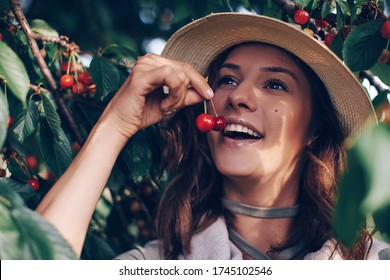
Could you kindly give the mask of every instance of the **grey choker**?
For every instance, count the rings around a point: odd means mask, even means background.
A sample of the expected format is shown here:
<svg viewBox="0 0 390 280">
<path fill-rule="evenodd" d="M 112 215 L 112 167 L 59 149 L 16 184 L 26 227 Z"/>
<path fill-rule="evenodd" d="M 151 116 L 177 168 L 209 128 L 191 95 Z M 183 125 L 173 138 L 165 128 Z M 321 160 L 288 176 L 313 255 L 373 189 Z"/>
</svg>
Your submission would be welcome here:
<svg viewBox="0 0 390 280">
<path fill-rule="evenodd" d="M 291 207 L 276 207 L 272 208 L 260 207 L 251 206 L 246 204 L 235 202 L 224 199 L 222 199 L 222 203 L 224 207 L 233 212 L 239 214 L 260 218 L 288 218 L 295 217 L 299 212 L 299 204 Z"/>
</svg>

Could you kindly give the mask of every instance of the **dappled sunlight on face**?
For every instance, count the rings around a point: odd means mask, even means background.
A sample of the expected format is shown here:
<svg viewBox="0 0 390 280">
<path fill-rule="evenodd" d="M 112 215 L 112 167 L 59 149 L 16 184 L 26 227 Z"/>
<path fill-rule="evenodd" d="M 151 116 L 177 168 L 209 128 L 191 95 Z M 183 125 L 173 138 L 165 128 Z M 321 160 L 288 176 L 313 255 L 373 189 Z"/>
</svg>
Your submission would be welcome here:
<svg viewBox="0 0 390 280">
<path fill-rule="evenodd" d="M 224 116 L 231 131 L 209 133 L 208 139 L 213 158 L 218 169 L 223 175 L 232 179 L 237 178 L 246 178 L 257 184 L 298 180 L 298 158 L 303 148 L 307 145 L 310 134 L 309 130 L 311 114 L 310 84 L 293 59 L 286 53 L 277 48 L 262 44 L 246 44 L 233 50 L 222 64 L 217 76 L 217 84 L 216 93 L 213 101 L 218 114 Z M 253 137 L 248 130 L 254 131 L 258 137 Z"/>
</svg>

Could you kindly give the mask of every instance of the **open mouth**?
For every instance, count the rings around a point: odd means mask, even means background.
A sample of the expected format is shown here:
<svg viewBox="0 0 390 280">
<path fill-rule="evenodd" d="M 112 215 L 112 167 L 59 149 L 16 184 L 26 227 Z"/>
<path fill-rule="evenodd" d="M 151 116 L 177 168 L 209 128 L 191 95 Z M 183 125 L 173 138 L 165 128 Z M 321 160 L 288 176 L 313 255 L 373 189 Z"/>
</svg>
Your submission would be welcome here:
<svg viewBox="0 0 390 280">
<path fill-rule="evenodd" d="M 242 140 L 251 139 L 258 140 L 263 138 L 264 137 L 261 133 L 256 132 L 249 128 L 243 125 L 237 124 L 227 124 L 225 127 L 224 132 L 224 136 L 236 140 Z"/>
</svg>

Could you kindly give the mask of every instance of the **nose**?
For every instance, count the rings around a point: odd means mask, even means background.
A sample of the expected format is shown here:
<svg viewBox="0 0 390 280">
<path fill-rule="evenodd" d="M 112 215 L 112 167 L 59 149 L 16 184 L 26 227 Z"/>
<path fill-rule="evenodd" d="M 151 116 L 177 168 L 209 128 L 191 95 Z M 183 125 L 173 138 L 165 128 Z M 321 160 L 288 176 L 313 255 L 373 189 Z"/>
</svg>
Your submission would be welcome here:
<svg viewBox="0 0 390 280">
<path fill-rule="evenodd" d="M 225 104 L 225 108 L 228 109 L 237 110 L 241 110 L 256 111 L 257 107 L 256 96 L 256 92 L 255 87 L 241 83 L 236 89 L 230 92 L 229 93 Z"/>
</svg>

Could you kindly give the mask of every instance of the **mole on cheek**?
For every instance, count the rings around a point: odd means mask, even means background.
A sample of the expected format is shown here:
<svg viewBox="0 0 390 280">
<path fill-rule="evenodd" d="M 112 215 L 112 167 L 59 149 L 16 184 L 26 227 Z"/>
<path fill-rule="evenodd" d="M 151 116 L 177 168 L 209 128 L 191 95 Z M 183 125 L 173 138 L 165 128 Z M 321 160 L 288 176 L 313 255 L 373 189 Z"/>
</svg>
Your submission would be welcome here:
<svg viewBox="0 0 390 280">
<path fill-rule="evenodd" d="M 274 112 L 277 113 L 278 111 L 278 109 L 275 109 Z"/>
</svg>

